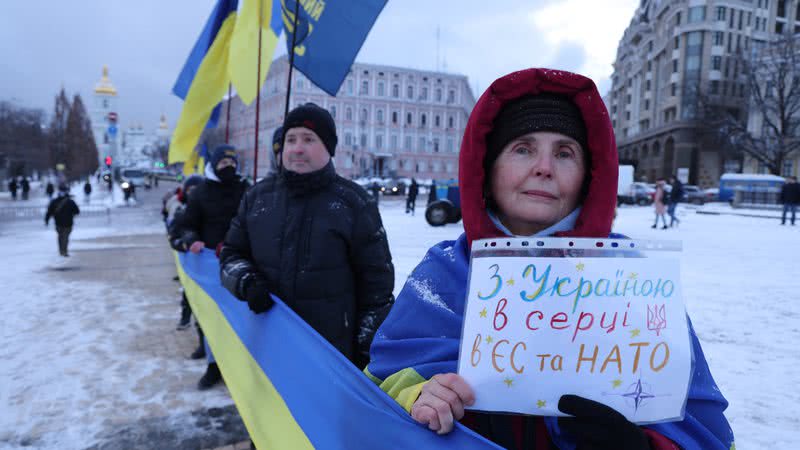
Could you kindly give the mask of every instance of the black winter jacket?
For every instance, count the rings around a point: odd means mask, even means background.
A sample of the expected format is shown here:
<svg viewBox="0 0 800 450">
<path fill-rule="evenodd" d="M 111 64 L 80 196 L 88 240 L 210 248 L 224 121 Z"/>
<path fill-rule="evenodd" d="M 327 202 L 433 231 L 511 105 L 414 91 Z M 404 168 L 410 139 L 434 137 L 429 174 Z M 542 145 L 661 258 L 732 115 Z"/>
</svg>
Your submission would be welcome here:
<svg viewBox="0 0 800 450">
<path fill-rule="evenodd" d="M 170 234 L 180 239 L 187 247 L 197 240 L 204 242 L 206 248 L 215 249 L 218 243 L 222 242 L 229 227 L 231 220 L 236 214 L 242 197 L 249 186 L 247 181 L 239 179 L 229 184 L 225 184 L 210 179 L 206 179 L 194 189 L 183 213 L 180 217 L 176 217 Z"/>
<path fill-rule="evenodd" d="M 357 366 L 363 368 L 368 361 L 369 348 L 374 334 L 393 304 L 394 272 L 387 239 L 375 201 L 358 185 L 337 175 L 330 162 L 324 169 L 308 174 L 286 172 L 264 179 L 246 194 L 228 232 L 220 255 L 222 284 L 238 298 L 243 299 L 247 281 L 256 276 L 266 280 L 269 291 L 281 299 L 311 326 Z"/>
<path fill-rule="evenodd" d="M 783 185 L 780 195 L 780 199 L 781 203 L 788 204 L 800 204 L 800 183 L 795 182 L 793 183 L 787 183 Z"/>
<path fill-rule="evenodd" d="M 55 224 L 58 227 L 72 227 L 74 216 L 79 214 L 80 211 L 77 205 L 69 195 L 61 195 L 49 202 L 45 218 L 45 224 L 48 224 L 51 217 L 54 218 Z"/>
</svg>

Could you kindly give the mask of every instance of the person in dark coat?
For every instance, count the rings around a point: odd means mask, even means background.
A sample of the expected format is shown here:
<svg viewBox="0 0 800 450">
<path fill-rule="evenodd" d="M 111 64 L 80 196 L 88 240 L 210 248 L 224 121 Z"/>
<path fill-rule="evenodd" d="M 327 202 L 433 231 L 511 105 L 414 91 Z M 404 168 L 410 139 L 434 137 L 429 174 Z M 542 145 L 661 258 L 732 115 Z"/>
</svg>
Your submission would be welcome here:
<svg viewBox="0 0 800 450">
<path fill-rule="evenodd" d="M 54 218 L 56 230 L 58 235 L 58 244 L 60 255 L 65 257 L 69 257 L 68 248 L 68 242 L 70 233 L 71 233 L 74 221 L 74 216 L 78 215 L 80 211 L 78 207 L 69 194 L 69 187 L 65 184 L 59 185 L 59 193 L 57 197 L 50 201 L 45 217 L 45 226 L 48 226 L 50 218 Z"/>
<path fill-rule="evenodd" d="M 12 177 L 10 181 L 8 183 L 8 188 L 11 194 L 12 198 L 12 200 L 16 200 L 17 199 L 17 195 L 18 185 L 16 179 L 16 177 Z"/>
<path fill-rule="evenodd" d="M 783 205 L 782 219 L 781 224 L 785 225 L 788 212 L 791 213 L 791 225 L 795 225 L 795 220 L 797 208 L 800 203 L 800 184 L 798 184 L 796 177 L 790 176 L 782 187 L 780 195 L 780 200 Z"/>
<path fill-rule="evenodd" d="M 213 152 L 205 168 L 205 179 L 194 190 L 188 200 L 183 214 L 173 220 L 174 228 L 171 234 L 175 236 L 171 241 L 172 246 L 176 251 L 200 253 L 205 247 L 214 251 L 224 238 L 233 218 L 236 214 L 240 202 L 249 185 L 237 172 L 238 160 L 236 149 L 230 145 L 220 145 Z M 202 390 L 210 388 L 222 380 L 217 364 L 211 360 L 205 373 L 198 382 L 198 388 Z M 191 357 L 197 359 L 202 358 L 205 354 L 201 329 L 198 327 L 201 344 Z"/>
<path fill-rule="evenodd" d="M 30 188 L 30 184 L 27 178 L 28 177 L 23 177 L 21 184 L 22 196 L 22 200 L 28 200 L 29 196 Z"/>
<path fill-rule="evenodd" d="M 411 183 L 409 187 L 406 204 L 406 213 L 412 212 L 410 213 L 414 216 L 415 208 L 415 204 L 419 189 L 416 180 L 412 178 Z"/>
<path fill-rule="evenodd" d="M 50 181 L 49 181 L 46 186 L 45 192 L 49 199 L 52 199 L 52 197 L 55 191 L 55 188 L 52 182 Z"/>
<path fill-rule="evenodd" d="M 85 196 L 85 204 L 89 204 L 92 191 L 92 186 L 88 178 L 87 179 L 83 187 L 83 191 Z"/>
<path fill-rule="evenodd" d="M 332 160 L 337 142 L 334 120 L 327 111 L 311 102 L 291 110 L 283 125 L 284 137 L 281 155 L 282 169 L 277 175 L 260 181 L 246 194 L 226 236 L 220 255 L 222 285 L 237 298 L 246 301 L 255 314 L 268 311 L 273 304 L 270 293 L 279 298 L 360 369 L 367 365 L 369 347 L 375 333 L 393 305 L 394 270 L 387 239 L 376 203 L 360 186 L 336 174 Z"/>
<path fill-rule="evenodd" d="M 672 189 L 669 195 L 669 201 L 667 211 L 671 219 L 669 227 L 672 227 L 680 224 L 680 220 L 676 216 L 676 209 L 679 203 L 683 198 L 684 194 L 683 183 L 674 176 L 670 178 L 670 182 Z"/>
<path fill-rule="evenodd" d="M 188 199 L 192 194 L 196 187 L 204 181 L 201 175 L 193 174 L 185 179 L 183 186 L 177 189 L 175 193 L 166 201 L 163 209 L 165 216 L 165 222 L 167 229 L 167 235 L 172 247 L 185 248 L 180 241 L 172 244 L 173 240 L 180 239 L 176 232 L 175 223 L 179 223 L 182 219 Z M 184 290 L 182 288 L 181 311 L 180 318 L 176 329 L 180 330 L 189 328 L 192 311 Z M 199 332 L 200 346 L 199 344 L 197 359 L 205 357 L 205 349 L 202 340 L 202 333 Z"/>
</svg>

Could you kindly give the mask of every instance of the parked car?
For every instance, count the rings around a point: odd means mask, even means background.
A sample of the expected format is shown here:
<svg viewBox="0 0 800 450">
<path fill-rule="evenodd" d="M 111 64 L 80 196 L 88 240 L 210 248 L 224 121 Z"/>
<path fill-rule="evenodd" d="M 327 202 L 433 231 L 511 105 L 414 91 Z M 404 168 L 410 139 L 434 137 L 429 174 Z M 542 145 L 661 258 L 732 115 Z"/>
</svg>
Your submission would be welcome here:
<svg viewBox="0 0 800 450">
<path fill-rule="evenodd" d="M 706 202 L 706 195 L 698 186 L 694 185 L 683 185 L 684 193 L 683 198 L 681 201 L 689 203 L 701 205 Z"/>
<path fill-rule="evenodd" d="M 635 182 L 631 184 L 627 194 L 625 195 L 618 195 L 618 204 L 635 204 L 645 206 L 652 204 L 655 190 L 645 183 L 641 182 Z"/>
<path fill-rule="evenodd" d="M 448 223 L 456 223 L 461 220 L 460 193 L 457 179 L 435 181 L 435 190 L 429 194 L 429 202 L 426 209 L 425 216 L 427 222 L 432 226 L 442 226 Z"/>
<path fill-rule="evenodd" d="M 707 202 L 715 202 L 719 200 L 719 189 L 717 188 L 709 188 L 704 190 L 703 191 L 706 203 Z"/>
</svg>

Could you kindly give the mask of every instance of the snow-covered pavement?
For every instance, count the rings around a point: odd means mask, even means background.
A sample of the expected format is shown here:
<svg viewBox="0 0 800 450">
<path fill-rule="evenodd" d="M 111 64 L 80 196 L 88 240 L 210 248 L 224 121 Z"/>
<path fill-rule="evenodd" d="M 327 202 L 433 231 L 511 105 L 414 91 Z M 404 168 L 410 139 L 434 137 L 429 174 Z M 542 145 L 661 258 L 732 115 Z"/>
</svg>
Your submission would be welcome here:
<svg viewBox="0 0 800 450">
<path fill-rule="evenodd" d="M 130 346 L 129 341 L 148 327 L 163 327 L 164 339 L 170 339 L 177 314 L 177 296 L 167 300 L 175 304 L 168 317 L 154 316 L 149 306 L 166 300 L 161 298 L 148 298 L 144 289 L 113 293 L 119 300 L 109 304 L 109 286 L 101 281 L 75 283 L 49 270 L 61 264 L 56 252 L 55 233 L 36 222 L 36 226 L 0 228 L 0 248 L 5 248 L 5 264 L 0 276 L 3 295 L 0 304 L 0 448 L 17 448 L 27 442 L 42 448 L 83 448 L 96 444 L 109 419 L 120 417 L 119 407 L 133 420 L 159 414 L 185 413 L 199 406 L 221 406 L 230 404 L 224 388 L 200 395 L 193 390 L 194 376 L 187 382 L 187 393 L 165 399 L 142 381 L 156 384 L 182 370 L 186 360 L 167 361 Z M 800 353 L 795 348 L 800 339 L 800 271 L 797 264 L 800 251 L 800 227 L 781 226 L 777 220 L 731 216 L 699 215 L 683 207 L 681 227 L 668 230 L 652 230 L 652 208 L 620 208 L 614 230 L 635 238 L 682 239 L 682 274 L 684 299 L 715 378 L 731 405 L 726 414 L 734 429 L 739 449 L 800 448 L 800 394 L 796 388 L 800 380 Z M 381 209 L 396 269 L 395 294 L 430 246 L 444 239 L 454 239 L 462 232 L 461 223 L 434 229 L 425 223 L 423 201 L 418 202 L 417 216 L 404 215 L 403 202 L 383 199 Z M 111 240 L 91 240 L 99 237 L 162 232 L 154 215 L 150 223 L 114 222 L 110 225 L 76 225 L 73 248 L 124 250 L 126 244 Z M 108 310 L 124 320 L 104 320 L 102 312 Z M 171 276 L 175 269 L 164 266 L 164 277 Z"/>
</svg>

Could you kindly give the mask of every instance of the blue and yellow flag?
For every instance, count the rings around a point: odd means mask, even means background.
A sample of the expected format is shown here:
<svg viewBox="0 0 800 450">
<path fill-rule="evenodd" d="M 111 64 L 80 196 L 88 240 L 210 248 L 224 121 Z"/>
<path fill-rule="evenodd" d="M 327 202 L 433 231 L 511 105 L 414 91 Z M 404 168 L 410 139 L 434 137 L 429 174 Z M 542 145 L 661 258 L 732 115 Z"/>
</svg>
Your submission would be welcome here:
<svg viewBox="0 0 800 450">
<path fill-rule="evenodd" d="M 195 147 L 204 128 L 209 121 L 213 111 L 226 92 L 230 79 L 227 71 L 230 42 L 236 20 L 237 0 L 219 0 L 175 84 L 173 91 L 179 94 L 185 92 L 185 102 L 171 139 L 168 158 L 170 164 L 191 160 Z M 183 173 L 187 172 L 186 164 Z"/>
<path fill-rule="evenodd" d="M 278 40 L 283 28 L 281 20 L 279 0 L 244 0 L 231 41 L 228 71 L 232 82 L 238 95 L 244 104 L 249 105 L 256 97 L 257 91 L 263 84 L 266 78 Z M 259 26 L 261 33 L 261 59 L 260 78 L 256 85 L 256 78 L 258 70 Z"/>
<path fill-rule="evenodd" d="M 176 258 L 180 278 L 193 312 L 201 324 L 232 397 L 257 448 L 276 450 L 333 449 L 397 449 L 434 450 L 438 449 L 487 450 L 500 448 L 458 424 L 451 434 L 441 436 L 416 423 L 404 409 L 370 380 L 280 300 L 268 312 L 257 315 L 252 313 L 245 302 L 239 301 L 221 286 L 219 279 L 219 262 L 210 249 L 197 254 L 181 253 Z"/>
<path fill-rule="evenodd" d="M 375 21 L 386 4 L 386 0 L 362 0 L 355 2 L 332 2 L 321 0 L 299 0 L 294 66 L 319 87 L 330 95 L 336 95 L 353 62 Z M 281 0 L 284 27 L 287 32 L 287 48 L 291 48 L 294 31 L 294 13 L 297 0 Z"/>
</svg>

